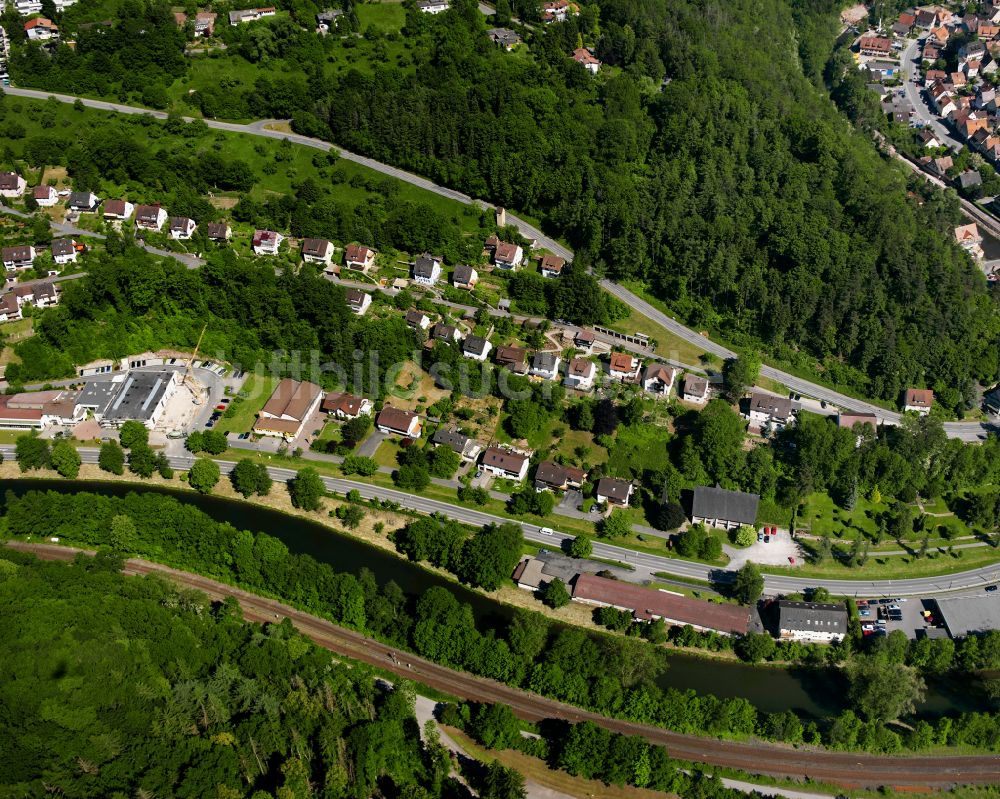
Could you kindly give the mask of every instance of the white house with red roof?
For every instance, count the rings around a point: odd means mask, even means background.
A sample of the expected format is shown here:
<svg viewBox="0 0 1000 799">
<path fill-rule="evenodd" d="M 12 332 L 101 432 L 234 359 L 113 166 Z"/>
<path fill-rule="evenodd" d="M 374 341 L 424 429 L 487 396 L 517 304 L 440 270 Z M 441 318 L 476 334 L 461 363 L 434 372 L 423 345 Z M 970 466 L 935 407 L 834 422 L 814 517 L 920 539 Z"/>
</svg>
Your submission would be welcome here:
<svg viewBox="0 0 1000 799">
<path fill-rule="evenodd" d="M 42 17 L 38 17 L 27 22 L 24 26 L 25 32 L 28 39 L 34 41 L 45 41 L 58 38 L 59 34 L 59 28 L 52 21 Z"/>
<path fill-rule="evenodd" d="M 24 194 L 27 185 L 25 179 L 15 172 L 0 172 L 0 197 L 7 198 L 16 198 L 20 197 Z"/>
<path fill-rule="evenodd" d="M 360 244 L 355 243 L 347 246 L 345 252 L 345 265 L 352 271 L 367 273 L 370 268 L 374 265 L 377 252 L 371 248 Z"/>
<path fill-rule="evenodd" d="M 58 193 L 54 186 L 44 185 L 46 186 L 37 186 L 33 188 L 32 196 L 39 207 L 51 207 L 55 205 L 58 200 Z"/>
<path fill-rule="evenodd" d="M 265 255 L 270 256 L 278 254 L 279 248 L 285 237 L 279 232 L 267 230 L 256 230 L 252 240 L 252 249 L 255 255 Z"/>
<path fill-rule="evenodd" d="M 575 49 L 572 55 L 573 60 L 582 66 L 592 74 L 595 75 L 599 72 L 601 64 L 600 60 L 596 58 L 588 48 L 581 48 Z"/>
</svg>

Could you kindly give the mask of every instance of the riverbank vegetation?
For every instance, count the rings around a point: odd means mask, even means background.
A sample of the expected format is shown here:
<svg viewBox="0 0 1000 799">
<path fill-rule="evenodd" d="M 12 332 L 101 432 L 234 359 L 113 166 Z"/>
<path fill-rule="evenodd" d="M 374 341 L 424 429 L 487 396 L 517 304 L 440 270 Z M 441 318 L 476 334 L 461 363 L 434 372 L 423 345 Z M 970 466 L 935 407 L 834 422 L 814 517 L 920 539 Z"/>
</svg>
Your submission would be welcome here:
<svg viewBox="0 0 1000 799">
<path fill-rule="evenodd" d="M 22 497 L 7 495 L 4 520 L 5 535 L 56 536 L 67 543 L 91 547 L 111 546 L 281 598 L 310 611 L 452 667 L 461 668 L 601 712 L 687 732 L 740 737 L 756 735 L 795 742 L 824 743 L 838 748 L 883 751 L 951 744 L 987 749 L 1000 747 L 995 716 L 987 713 L 965 713 L 934 720 L 919 720 L 912 733 L 900 734 L 885 724 L 894 720 L 860 709 L 827 720 L 800 721 L 792 714 L 762 714 L 744 699 L 728 699 L 657 687 L 655 676 L 667 666 L 666 651 L 634 638 L 591 634 L 579 629 L 558 627 L 541 615 L 519 611 L 511 619 L 489 627 L 479 626 L 472 611 L 444 587 L 432 587 L 418 597 L 408 597 L 392 582 L 379 586 L 370 571 L 355 575 L 337 572 L 309 556 L 292 553 L 280 541 L 265 534 L 240 531 L 168 496 L 131 494 L 120 499 L 84 493 L 29 492 Z M 918 669 L 898 659 L 895 639 L 887 639 L 886 649 L 859 656 L 901 669 Z"/>
<path fill-rule="evenodd" d="M 292 629 L 290 622 L 260 626 L 243 623 L 236 601 L 213 604 L 201 593 L 178 589 L 159 577 L 133 578 L 120 574 L 121 558 L 107 553 L 69 563 L 37 561 L 31 556 L 0 549 L 0 620 L 5 631 L 0 652 L 8 678 L 0 686 L 5 746 L 0 763 L 0 790 L 18 795 L 53 793 L 80 796 L 164 796 L 273 797 L 402 795 L 416 797 L 463 796 L 465 791 L 448 776 L 451 760 L 433 735 L 422 742 L 410 684 L 387 690 L 377 687 L 371 671 L 358 664 L 339 664 Z"/>
</svg>

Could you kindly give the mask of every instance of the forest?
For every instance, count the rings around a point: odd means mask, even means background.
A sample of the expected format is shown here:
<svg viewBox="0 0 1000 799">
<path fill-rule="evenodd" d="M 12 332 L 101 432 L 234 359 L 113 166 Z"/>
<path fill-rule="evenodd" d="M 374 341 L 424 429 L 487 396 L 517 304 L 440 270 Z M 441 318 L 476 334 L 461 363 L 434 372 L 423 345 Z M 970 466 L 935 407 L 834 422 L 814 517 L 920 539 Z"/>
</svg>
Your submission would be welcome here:
<svg viewBox="0 0 1000 799">
<path fill-rule="evenodd" d="M 969 679 L 967 672 L 1000 664 L 1000 635 L 983 647 L 938 652 L 939 647 L 910 649 L 894 635 L 868 650 L 850 640 L 843 648 L 851 677 L 848 705 L 839 715 L 824 719 L 800 719 L 793 713 L 763 713 L 743 698 L 728 699 L 658 686 L 656 678 L 670 664 L 666 650 L 637 637 L 601 634 L 553 623 L 540 614 L 517 609 L 510 618 L 478 619 L 471 608 L 443 586 L 430 587 L 418 596 L 408 596 L 392 581 L 380 586 L 370 570 L 346 574 L 307 555 L 290 552 L 281 541 L 266 534 L 236 529 L 174 498 L 156 493 L 132 494 L 119 498 L 91 494 L 30 491 L 19 497 L 6 494 L 3 535 L 55 535 L 68 544 L 139 555 L 287 600 L 303 609 L 454 668 L 458 668 L 610 715 L 686 732 L 739 738 L 754 735 L 773 739 L 883 752 L 951 745 L 996 751 L 1000 746 L 1000 729 L 995 712 L 969 712 L 916 721 L 902 734 L 888 724 L 898 717 L 910 719 L 926 675 L 956 674 L 956 679 Z M 438 545 L 424 534 L 422 545 L 411 529 L 401 547 Z M 843 680 L 835 669 L 823 677 Z M 123 516 L 132 524 L 114 523 Z M 482 540 L 472 546 L 488 547 Z"/>
<path fill-rule="evenodd" d="M 411 685 L 403 683 L 392 690 L 377 687 L 372 672 L 359 664 L 339 663 L 298 634 L 287 621 L 262 627 L 244 623 L 234 600 L 213 605 L 199 592 L 178 589 L 159 577 L 127 578 L 120 573 L 121 559 L 107 554 L 70 563 L 40 562 L 29 556 L 0 550 L 0 621 L 5 632 L 0 648 L 5 678 L 0 683 L 0 726 L 5 744 L 0 750 L 0 792 L 7 796 L 61 795 L 83 797 L 161 796 L 278 799 L 305 797 L 462 797 L 470 794 L 449 775 L 449 754 L 433 736 L 422 744 Z"/>
</svg>

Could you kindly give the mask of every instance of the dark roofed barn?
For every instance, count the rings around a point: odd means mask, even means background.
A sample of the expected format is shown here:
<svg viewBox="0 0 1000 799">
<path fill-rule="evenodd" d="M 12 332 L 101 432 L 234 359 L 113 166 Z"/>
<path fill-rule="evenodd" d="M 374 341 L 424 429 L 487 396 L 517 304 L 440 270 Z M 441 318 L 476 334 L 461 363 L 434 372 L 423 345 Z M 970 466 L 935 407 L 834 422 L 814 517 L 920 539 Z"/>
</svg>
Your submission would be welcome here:
<svg viewBox="0 0 1000 799">
<path fill-rule="evenodd" d="M 759 501 L 759 495 L 745 492 L 733 491 L 719 487 L 697 486 L 693 491 L 691 519 L 696 523 L 702 523 L 708 526 L 728 529 L 746 525 L 754 526 L 756 518 Z"/>
</svg>

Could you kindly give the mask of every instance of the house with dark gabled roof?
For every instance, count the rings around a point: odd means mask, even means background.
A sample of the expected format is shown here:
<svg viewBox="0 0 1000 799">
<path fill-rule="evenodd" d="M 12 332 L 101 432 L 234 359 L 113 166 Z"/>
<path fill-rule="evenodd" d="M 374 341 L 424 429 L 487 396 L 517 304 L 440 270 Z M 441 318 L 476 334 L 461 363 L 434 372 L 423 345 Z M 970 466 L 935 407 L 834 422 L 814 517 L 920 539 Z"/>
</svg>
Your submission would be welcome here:
<svg viewBox="0 0 1000 799">
<path fill-rule="evenodd" d="M 698 486 L 693 489 L 692 500 L 691 519 L 693 523 L 701 523 L 708 527 L 731 529 L 746 525 L 755 526 L 760 495 L 724 489 L 717 485 L 715 487 Z"/>
<path fill-rule="evenodd" d="M 788 424 L 792 419 L 792 406 L 790 398 L 777 396 L 758 391 L 753 391 L 749 401 L 748 417 L 752 425 L 759 426 L 772 425 L 780 427 Z"/>
<path fill-rule="evenodd" d="M 15 172 L 6 171 L 8 172 L 0 172 L 0 197 L 9 198 L 17 198 L 23 195 L 27 186 L 26 180 Z"/>
<path fill-rule="evenodd" d="M 589 391 L 593 389 L 597 371 L 597 366 L 594 362 L 586 358 L 573 358 L 568 362 L 566 378 L 564 382 L 567 387 L 582 391 Z"/>
<path fill-rule="evenodd" d="M 848 632 L 848 613 L 845 605 L 839 604 L 778 600 L 778 620 L 779 638 L 784 639 L 817 642 L 829 642 L 840 641 Z"/>
<path fill-rule="evenodd" d="M 486 31 L 488 37 L 495 46 L 503 48 L 507 52 L 512 51 L 516 46 L 522 42 L 521 36 L 512 30 L 504 28 L 491 28 Z"/>
<path fill-rule="evenodd" d="M 5 247 L 0 251 L 4 268 L 8 271 L 23 270 L 31 268 L 36 255 L 35 248 L 30 245 L 18 245 L 20 246 Z"/>
<path fill-rule="evenodd" d="M 463 343 L 462 351 L 464 356 L 479 361 L 485 361 L 493 345 L 487 340 L 481 336 L 471 335 L 466 337 Z"/>
<path fill-rule="evenodd" d="M 58 193 L 54 186 L 48 185 L 34 187 L 32 191 L 32 197 L 39 207 L 52 207 L 58 202 Z"/>
<path fill-rule="evenodd" d="M 682 399 L 687 402 L 702 404 L 707 401 L 709 390 L 709 382 L 707 378 L 701 376 L 688 374 L 684 378 L 683 382 Z"/>
<path fill-rule="evenodd" d="M 350 270 L 365 273 L 375 264 L 376 251 L 366 246 L 354 243 L 347 246 L 345 250 L 345 264 Z"/>
<path fill-rule="evenodd" d="M 168 219 L 168 215 L 167 210 L 158 205 L 140 205 L 135 208 L 135 224 L 138 229 L 154 231 L 160 231 Z"/>
<path fill-rule="evenodd" d="M 437 323 L 432 327 L 430 338 L 435 341 L 439 340 L 449 343 L 454 343 L 460 341 L 463 336 L 461 330 L 456 326 L 443 323 Z"/>
<path fill-rule="evenodd" d="M 125 200 L 112 199 L 104 202 L 103 209 L 103 216 L 106 221 L 122 221 L 131 217 L 134 212 L 135 208 L 133 204 Z"/>
<path fill-rule="evenodd" d="M 678 371 L 664 364 L 656 363 L 647 366 L 643 374 L 642 383 L 644 390 L 656 394 L 663 396 L 669 395 L 673 388 L 675 380 Z"/>
<path fill-rule="evenodd" d="M 362 317 L 366 312 L 371 304 L 372 300 L 371 296 L 367 292 L 354 288 L 345 289 L 345 299 L 349 307 L 354 314 Z"/>
<path fill-rule="evenodd" d="M 564 258 L 549 254 L 545 254 L 540 261 L 540 271 L 543 277 L 552 278 L 560 276 L 566 262 Z"/>
<path fill-rule="evenodd" d="M 544 352 L 538 352 L 533 357 L 530 372 L 533 376 L 540 377 L 544 379 L 553 380 L 558 377 L 561 358 L 554 353 Z"/>
<path fill-rule="evenodd" d="M 430 326 L 431 322 L 430 318 L 424 313 L 416 309 L 410 309 L 405 315 L 406 324 L 413 329 L 427 330 Z"/>
<path fill-rule="evenodd" d="M 497 348 L 494 359 L 496 364 L 506 368 L 516 374 L 524 375 L 528 372 L 527 357 L 527 350 L 516 346 L 502 345 Z"/>
<path fill-rule="evenodd" d="M 588 474 L 583 470 L 577 467 L 560 464 L 553 461 L 542 461 L 535 469 L 534 481 L 536 491 L 549 490 L 565 491 L 571 489 L 580 489 Z"/>
<path fill-rule="evenodd" d="M 76 262 L 78 253 L 76 247 L 76 243 L 71 239 L 63 238 L 61 239 L 55 239 L 51 242 L 50 249 L 53 259 L 56 264 L 62 265 L 72 262 Z"/>
<path fill-rule="evenodd" d="M 301 254 L 304 261 L 308 263 L 318 263 L 326 265 L 331 264 L 334 251 L 334 247 L 331 241 L 320 238 L 307 238 L 302 242 Z"/>
<path fill-rule="evenodd" d="M 455 428 L 439 427 L 430 440 L 436 446 L 446 446 L 458 454 L 465 460 L 474 461 L 484 447 L 479 442 L 465 435 Z"/>
<path fill-rule="evenodd" d="M 598 482 L 595 493 L 596 500 L 600 504 L 617 507 L 627 507 L 633 495 L 634 487 L 632 482 L 618 478 L 610 477 L 602 477 Z"/>
<path fill-rule="evenodd" d="M 101 201 L 93 192 L 85 191 L 79 192 L 71 192 L 68 201 L 67 206 L 70 210 L 82 213 L 96 211 Z"/>
<path fill-rule="evenodd" d="M 416 259 L 413 268 L 413 278 L 415 282 L 424 285 L 432 286 L 436 284 L 440 278 L 442 273 L 442 260 L 440 256 L 434 256 L 424 253 Z"/>
<path fill-rule="evenodd" d="M 525 478 L 530 460 L 527 455 L 497 447 L 490 447 L 483 453 L 482 464 L 483 470 L 500 477 L 513 480 L 520 481 Z"/>
<path fill-rule="evenodd" d="M 321 408 L 324 412 L 332 414 L 337 418 L 347 420 L 356 418 L 362 415 L 370 415 L 372 410 L 372 402 L 366 398 L 347 393 L 330 393 L 324 397 Z"/>
<path fill-rule="evenodd" d="M 477 270 L 470 266 L 466 265 L 457 265 L 453 271 L 452 282 L 455 287 L 468 290 L 474 289 L 478 281 L 479 277 Z"/>
<path fill-rule="evenodd" d="M 412 438 L 420 438 L 422 427 L 421 419 L 416 413 L 387 405 L 382 408 L 376 418 L 376 426 L 380 431 Z"/>
<path fill-rule="evenodd" d="M 171 239 L 178 240 L 190 240 L 198 226 L 193 219 L 181 216 L 169 217 L 169 234 Z"/>
<path fill-rule="evenodd" d="M 904 401 L 904 412 L 913 412 L 923 416 L 929 413 L 934 401 L 934 394 L 932 390 L 926 389 L 921 389 L 911 388 L 906 390 Z"/>
<path fill-rule="evenodd" d="M 515 271 L 522 263 L 524 256 L 523 249 L 518 245 L 502 241 L 495 234 L 486 239 L 486 249 L 489 253 L 495 266 L 503 270 Z"/>
<path fill-rule="evenodd" d="M 226 241 L 232 237 L 232 231 L 230 225 L 225 221 L 219 222 L 211 222 L 207 224 L 206 231 L 208 238 L 213 241 L 220 242 Z"/>
</svg>

